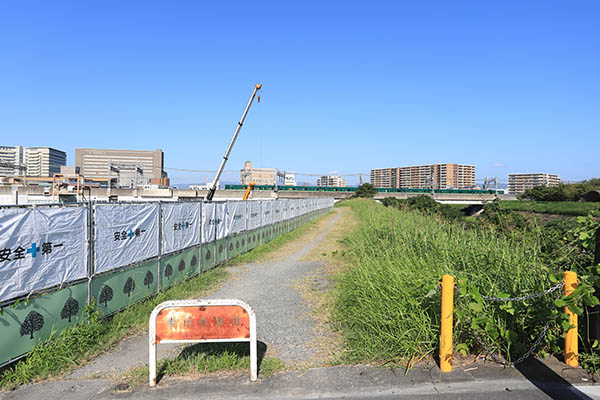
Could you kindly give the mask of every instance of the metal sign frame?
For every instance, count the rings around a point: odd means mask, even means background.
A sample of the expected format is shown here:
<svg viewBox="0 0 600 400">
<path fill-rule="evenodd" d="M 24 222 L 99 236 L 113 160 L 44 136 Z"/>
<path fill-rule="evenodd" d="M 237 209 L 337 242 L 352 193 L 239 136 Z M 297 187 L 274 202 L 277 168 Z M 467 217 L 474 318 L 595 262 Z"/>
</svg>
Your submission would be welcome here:
<svg viewBox="0 0 600 400">
<path fill-rule="evenodd" d="M 205 343 L 214 342 L 218 343 L 231 342 L 249 342 L 250 346 L 250 381 L 257 381 L 257 350 L 256 319 L 255 314 L 251 306 L 244 302 L 238 299 L 215 299 L 213 300 L 181 300 L 167 301 L 160 304 L 154 308 L 149 319 L 149 386 L 154 387 L 157 383 L 157 345 L 160 343 Z M 156 320 L 160 311 L 170 308 L 193 307 L 211 307 L 213 306 L 236 306 L 241 307 L 248 313 L 250 324 L 249 328 L 250 334 L 250 338 L 216 339 L 190 339 L 180 340 L 166 339 L 156 342 Z"/>
</svg>

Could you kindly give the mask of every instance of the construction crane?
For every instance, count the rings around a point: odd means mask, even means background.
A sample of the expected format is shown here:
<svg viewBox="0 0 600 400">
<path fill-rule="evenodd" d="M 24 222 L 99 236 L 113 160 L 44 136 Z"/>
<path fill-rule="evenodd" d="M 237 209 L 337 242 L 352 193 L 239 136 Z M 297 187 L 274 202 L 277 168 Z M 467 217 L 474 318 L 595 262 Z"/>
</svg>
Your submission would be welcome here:
<svg viewBox="0 0 600 400">
<path fill-rule="evenodd" d="M 241 200 L 245 201 L 249 198 L 255 185 L 255 182 L 250 182 L 247 187 L 246 191 L 243 196 L 243 199 Z"/>
<path fill-rule="evenodd" d="M 246 116 L 255 97 L 258 91 L 262 88 L 262 84 L 256 84 L 249 101 L 247 105 L 240 121 L 239 121 L 233 136 L 221 163 L 214 180 L 208 193 L 206 197 L 206 201 L 212 201 L 217 188 L 217 184 L 230 154 L 230 153 L 240 131 Z M 260 96 L 258 96 L 258 100 L 260 101 Z"/>
</svg>

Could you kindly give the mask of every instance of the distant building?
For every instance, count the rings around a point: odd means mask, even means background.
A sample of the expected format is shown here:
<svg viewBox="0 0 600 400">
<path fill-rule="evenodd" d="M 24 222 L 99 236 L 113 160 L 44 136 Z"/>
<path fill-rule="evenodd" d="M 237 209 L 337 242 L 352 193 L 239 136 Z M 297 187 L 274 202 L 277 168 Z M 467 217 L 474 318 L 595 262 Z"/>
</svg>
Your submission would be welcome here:
<svg viewBox="0 0 600 400">
<path fill-rule="evenodd" d="M 285 174 L 284 181 L 284 185 L 289 186 L 296 186 L 295 175 L 296 174 L 286 173 Z"/>
<path fill-rule="evenodd" d="M 168 186 L 168 180 L 166 172 L 164 172 L 164 156 L 163 151 L 159 149 L 151 151 L 141 150 L 92 149 L 86 148 L 75 148 L 75 166 L 80 168 L 81 174 L 87 179 L 105 180 L 109 178 L 116 180 L 118 186 L 123 187 L 139 187 L 151 183 L 163 186 Z"/>
<path fill-rule="evenodd" d="M 536 186 L 556 186 L 560 184 L 561 180 L 559 176 L 555 174 L 543 173 L 517 173 L 517 174 L 508 174 L 508 193 L 517 195 L 525 193 L 525 190 L 530 189 Z"/>
<path fill-rule="evenodd" d="M 426 188 L 445 189 L 453 188 L 457 189 L 470 188 L 475 187 L 475 166 L 449 163 L 437 164 L 389 168 L 372 169 L 370 172 L 370 182 L 374 187 L 389 188 Z"/>
<path fill-rule="evenodd" d="M 317 186 L 322 187 L 346 187 L 346 183 L 345 179 L 338 175 L 331 175 L 329 176 L 321 176 L 317 181 Z"/>
<path fill-rule="evenodd" d="M 55 174 L 59 174 L 61 167 L 66 165 L 66 153 L 60 150 L 48 147 L 0 146 L 0 176 L 23 176 L 26 167 L 26 175 L 32 177 L 51 177 Z"/>
<path fill-rule="evenodd" d="M 249 161 L 245 161 L 244 168 L 240 170 L 240 181 L 242 185 L 246 185 L 253 182 L 257 185 L 275 185 L 275 169 L 257 168 L 252 168 L 252 163 Z"/>
</svg>

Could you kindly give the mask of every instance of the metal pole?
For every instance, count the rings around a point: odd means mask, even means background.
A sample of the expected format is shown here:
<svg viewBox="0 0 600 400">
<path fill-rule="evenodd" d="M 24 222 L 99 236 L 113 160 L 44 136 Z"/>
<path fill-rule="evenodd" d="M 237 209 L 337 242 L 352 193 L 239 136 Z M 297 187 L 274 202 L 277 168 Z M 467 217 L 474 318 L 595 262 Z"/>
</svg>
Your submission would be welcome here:
<svg viewBox="0 0 600 400">
<path fill-rule="evenodd" d="M 158 248 L 159 252 L 157 266 L 158 264 L 157 281 L 157 293 L 160 293 L 162 282 L 161 274 L 162 254 L 163 253 L 162 240 L 164 226 L 162 201 L 158 201 L 159 211 L 159 236 L 158 241 L 159 239 Z"/>
<path fill-rule="evenodd" d="M 596 340 L 600 340 L 600 306 L 594 306 L 586 309 L 587 331 L 587 345 L 590 346 Z M 600 228 L 597 228 L 595 235 L 595 244 L 594 261 L 594 265 L 600 264 Z M 600 288 L 595 287 L 595 296 L 600 299 Z"/>
<path fill-rule="evenodd" d="M 230 153 L 240 131 L 246 116 L 255 97 L 258 90 L 260 90 L 262 86 L 261 84 L 256 84 L 250 99 L 246 107 L 241 119 L 238 123 L 237 127 L 221 163 L 214 180 L 208 193 L 206 199 L 206 200 L 211 202 L 217 188 L 216 187 L 229 156 Z"/>
</svg>

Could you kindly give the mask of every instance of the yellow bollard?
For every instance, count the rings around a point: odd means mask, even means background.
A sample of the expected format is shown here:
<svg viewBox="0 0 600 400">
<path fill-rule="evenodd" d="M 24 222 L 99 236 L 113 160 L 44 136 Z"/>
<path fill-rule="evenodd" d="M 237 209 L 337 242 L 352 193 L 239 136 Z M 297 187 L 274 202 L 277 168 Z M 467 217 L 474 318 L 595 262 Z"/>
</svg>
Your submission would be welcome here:
<svg viewBox="0 0 600 400">
<path fill-rule="evenodd" d="M 442 280 L 442 294 L 441 317 L 440 348 L 440 368 L 442 372 L 448 372 L 452 371 L 452 367 L 451 363 L 452 359 L 453 325 L 453 309 L 454 287 L 454 278 L 450 275 L 443 275 Z"/>
<path fill-rule="evenodd" d="M 578 367 L 578 330 L 577 326 L 578 322 L 578 315 L 572 312 L 565 306 L 565 312 L 569 317 L 570 325 L 575 326 L 568 330 L 565 337 L 565 346 L 564 355 L 566 364 L 572 367 Z M 577 287 L 577 273 L 570 271 L 566 271 L 564 274 L 564 292 L 565 296 L 571 295 Z"/>
</svg>

